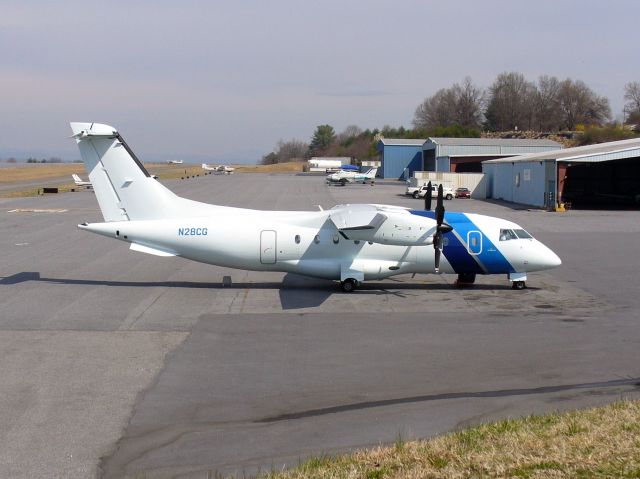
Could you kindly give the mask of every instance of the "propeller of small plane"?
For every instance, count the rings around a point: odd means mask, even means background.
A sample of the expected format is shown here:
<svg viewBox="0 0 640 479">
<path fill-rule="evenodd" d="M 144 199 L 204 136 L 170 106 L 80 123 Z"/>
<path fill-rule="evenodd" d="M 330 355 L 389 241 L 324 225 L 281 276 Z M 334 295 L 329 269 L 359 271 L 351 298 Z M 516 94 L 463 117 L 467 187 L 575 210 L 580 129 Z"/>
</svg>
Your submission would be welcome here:
<svg viewBox="0 0 640 479">
<path fill-rule="evenodd" d="M 429 181 L 427 186 L 428 186 L 426 195 L 425 196 L 425 208 L 426 212 L 431 210 L 432 196 L 432 185 L 431 181 Z"/>
<path fill-rule="evenodd" d="M 433 243 L 435 251 L 435 272 L 439 273 L 441 255 L 443 248 L 443 234 L 453 231 L 453 227 L 444 222 L 445 211 L 443 197 L 443 188 L 441 184 L 438 187 L 438 192 L 435 211 L 436 226 L 436 230 L 433 236 Z M 425 199 L 425 209 L 430 211 L 432 198 L 431 189 L 431 181 L 428 184 L 428 190 Z"/>
</svg>

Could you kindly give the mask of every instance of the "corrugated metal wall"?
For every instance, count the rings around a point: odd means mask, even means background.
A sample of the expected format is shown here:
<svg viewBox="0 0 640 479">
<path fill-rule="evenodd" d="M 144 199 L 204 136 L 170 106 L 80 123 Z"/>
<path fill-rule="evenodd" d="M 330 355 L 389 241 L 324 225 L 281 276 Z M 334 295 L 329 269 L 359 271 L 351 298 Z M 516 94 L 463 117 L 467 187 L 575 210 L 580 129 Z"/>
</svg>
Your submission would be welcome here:
<svg viewBox="0 0 640 479">
<path fill-rule="evenodd" d="M 442 145 L 436 144 L 436 157 L 445 156 L 475 156 L 484 155 L 511 156 L 557 150 L 557 147 L 549 146 L 500 146 L 478 145 L 474 146 L 468 145 Z"/>
<path fill-rule="evenodd" d="M 546 186 L 548 180 L 546 176 L 546 162 L 534 161 L 532 162 L 520 162 L 512 163 L 506 162 L 483 165 L 483 171 L 487 177 L 488 191 L 488 197 L 526 205 L 544 207 Z"/>
<path fill-rule="evenodd" d="M 381 151 L 382 165 L 382 178 L 393 178 L 397 179 L 404 178 L 405 168 L 408 169 L 407 178 L 412 175 L 414 171 L 418 171 L 422 169 L 422 146 L 398 145 L 386 145 L 380 144 L 377 149 Z"/>
</svg>

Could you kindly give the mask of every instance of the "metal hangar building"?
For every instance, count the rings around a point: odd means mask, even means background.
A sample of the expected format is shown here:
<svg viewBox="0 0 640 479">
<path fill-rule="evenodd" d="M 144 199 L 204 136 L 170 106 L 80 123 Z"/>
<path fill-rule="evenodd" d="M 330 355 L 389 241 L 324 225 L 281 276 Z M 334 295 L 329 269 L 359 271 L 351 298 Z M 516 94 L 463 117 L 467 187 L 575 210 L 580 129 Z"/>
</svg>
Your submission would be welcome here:
<svg viewBox="0 0 640 479">
<path fill-rule="evenodd" d="M 414 171 L 419 171 L 423 169 L 422 150 L 425 139 L 395 139 L 381 138 L 377 145 L 377 149 L 380 154 L 381 164 L 381 175 L 383 178 L 408 179 Z"/>
<path fill-rule="evenodd" d="M 603 206 L 608 207 L 640 208 L 640 138 L 585 146 L 483 161 L 482 167 L 487 179 L 487 197 L 527 205 L 550 208 L 555 207 L 557 203 L 565 203 L 573 207 Z"/>
<path fill-rule="evenodd" d="M 427 139 L 423 146 L 424 171 L 468 173 L 482 173 L 482 161 L 490 159 L 509 157 L 531 153 L 544 152 L 561 149 L 562 145 L 552 140 L 540 139 L 503 139 L 481 138 L 448 138 L 434 137 Z"/>
</svg>

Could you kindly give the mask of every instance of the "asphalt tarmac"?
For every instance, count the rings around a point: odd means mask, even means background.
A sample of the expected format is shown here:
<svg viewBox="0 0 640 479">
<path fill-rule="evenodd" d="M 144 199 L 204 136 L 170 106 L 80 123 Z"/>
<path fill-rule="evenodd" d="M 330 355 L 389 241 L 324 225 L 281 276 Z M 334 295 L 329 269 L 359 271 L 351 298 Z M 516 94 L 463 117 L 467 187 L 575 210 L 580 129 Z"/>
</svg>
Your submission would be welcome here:
<svg viewBox="0 0 640 479">
<path fill-rule="evenodd" d="M 640 211 L 575 211 L 552 213 L 475 200 L 455 200 L 444 203 L 449 211 L 477 212 L 514 220 L 550 247 L 564 260 L 560 269 L 529 275 L 527 291 L 512 291 L 505 276 L 479 277 L 475 288 L 454 290 L 454 275 L 407 275 L 366 283 L 356 293 L 343 294 L 336 283 L 280 273 L 247 272 L 131 252 L 125 244 L 77 230 L 77 223 L 102 220 L 93 192 L 81 192 L 0 201 L 0 477 L 182 477 L 205 478 L 217 473 L 248 474 L 295 464 L 307 457 L 406 439 L 425 437 L 490 420 L 606 403 L 624 397 L 640 396 L 640 299 L 636 279 L 640 264 Z M 403 196 L 403 184 L 328 186 L 317 176 L 239 174 L 166 182 L 176 193 L 196 200 L 248 208 L 305 210 L 345 203 L 382 203 L 420 208 L 423 202 Z M 232 287 L 223 287 L 222 279 L 232 277 Z"/>
</svg>

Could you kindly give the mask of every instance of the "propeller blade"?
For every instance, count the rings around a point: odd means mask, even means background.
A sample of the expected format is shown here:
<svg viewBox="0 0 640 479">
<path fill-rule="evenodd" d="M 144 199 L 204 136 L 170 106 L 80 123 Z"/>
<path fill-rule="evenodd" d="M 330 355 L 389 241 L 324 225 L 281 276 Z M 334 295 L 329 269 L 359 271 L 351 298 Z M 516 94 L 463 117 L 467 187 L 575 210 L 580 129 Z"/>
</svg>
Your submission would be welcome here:
<svg viewBox="0 0 640 479">
<path fill-rule="evenodd" d="M 431 181 L 429 181 L 427 186 L 428 186 L 427 192 L 425 196 L 425 208 L 426 212 L 431 210 L 432 196 L 432 185 Z"/>
<path fill-rule="evenodd" d="M 436 248 L 435 251 L 435 272 L 438 273 L 439 273 L 440 261 L 441 254 L 441 250 L 438 248 Z"/>
<path fill-rule="evenodd" d="M 444 220 L 444 216 L 445 210 L 443 203 L 443 189 L 441 183 L 438 188 L 438 193 L 435 212 L 437 226 L 439 230 L 439 228 L 442 224 Z"/>
</svg>

